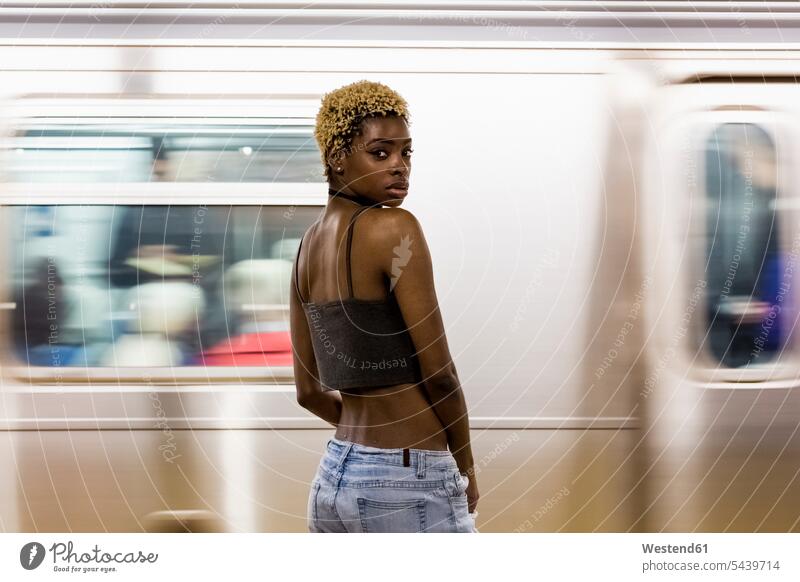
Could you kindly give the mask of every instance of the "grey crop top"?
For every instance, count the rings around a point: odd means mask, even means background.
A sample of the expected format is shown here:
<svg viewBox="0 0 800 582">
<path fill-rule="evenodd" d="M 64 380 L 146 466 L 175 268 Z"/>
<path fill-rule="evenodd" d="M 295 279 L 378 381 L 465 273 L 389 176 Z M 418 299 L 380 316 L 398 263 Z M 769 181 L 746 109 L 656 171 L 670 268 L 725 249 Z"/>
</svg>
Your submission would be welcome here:
<svg viewBox="0 0 800 582">
<path fill-rule="evenodd" d="M 389 292 L 386 300 L 363 300 L 353 298 L 351 264 L 350 258 L 354 224 L 359 215 L 369 208 L 357 209 L 347 228 L 346 261 L 348 297 L 323 303 L 306 302 L 301 294 L 298 278 L 299 268 L 295 268 L 295 286 L 307 319 L 321 385 L 323 391 L 365 389 L 396 384 L 421 382 L 421 374 L 414 345 L 393 292 Z M 302 238 L 296 255 L 299 260 Z"/>
</svg>

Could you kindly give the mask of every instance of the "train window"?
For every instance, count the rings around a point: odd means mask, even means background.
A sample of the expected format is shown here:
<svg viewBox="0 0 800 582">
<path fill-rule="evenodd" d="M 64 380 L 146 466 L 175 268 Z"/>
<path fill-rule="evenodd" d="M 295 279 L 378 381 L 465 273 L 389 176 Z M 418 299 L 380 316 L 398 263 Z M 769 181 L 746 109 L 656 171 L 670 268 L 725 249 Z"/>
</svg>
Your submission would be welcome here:
<svg viewBox="0 0 800 582">
<path fill-rule="evenodd" d="M 5 163 L 8 182 L 114 182 L 137 182 L 160 181 L 183 182 L 323 182 L 318 148 L 313 137 L 313 126 L 284 123 L 272 125 L 256 125 L 190 124 L 145 122 L 134 125 L 114 123 L 88 123 L 70 124 L 42 123 L 28 126 L 8 141 Z"/>
<path fill-rule="evenodd" d="M 302 234 L 319 214 L 319 207 L 200 205 L 17 205 L 4 207 L 6 223 L 11 225 L 14 310 L 10 323 L 17 358 L 30 366 L 59 367 L 292 366 L 288 319 L 291 266 Z"/>
<path fill-rule="evenodd" d="M 764 129 L 752 123 L 725 123 L 715 127 L 706 141 L 705 158 L 706 218 L 705 260 L 707 303 L 705 317 L 705 345 L 719 364 L 729 368 L 739 368 L 769 362 L 782 350 L 790 323 L 781 314 L 781 287 L 784 258 L 779 251 L 781 221 L 776 213 L 777 181 L 777 156 L 774 142 Z"/>
</svg>

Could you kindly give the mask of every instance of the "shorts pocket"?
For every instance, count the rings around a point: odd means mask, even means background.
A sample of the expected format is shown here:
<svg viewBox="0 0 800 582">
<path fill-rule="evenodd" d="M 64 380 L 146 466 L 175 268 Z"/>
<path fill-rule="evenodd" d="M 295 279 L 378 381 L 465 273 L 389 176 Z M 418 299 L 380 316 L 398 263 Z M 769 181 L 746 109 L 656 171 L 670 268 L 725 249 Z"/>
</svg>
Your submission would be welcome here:
<svg viewBox="0 0 800 582">
<path fill-rule="evenodd" d="M 464 494 L 459 496 L 450 498 L 450 503 L 452 508 L 453 530 L 454 532 L 465 533 L 471 532 L 474 525 L 474 522 L 469 513 L 467 496 Z"/>
<path fill-rule="evenodd" d="M 465 494 L 469 483 L 469 478 L 461 473 L 459 471 L 456 476 L 458 483 L 458 488 L 459 494 Z"/>
<path fill-rule="evenodd" d="M 315 533 L 319 531 L 316 525 L 317 517 L 317 498 L 321 484 L 319 480 L 315 480 L 312 484 L 311 490 L 309 495 L 307 511 L 308 526 L 309 532 Z"/>
<path fill-rule="evenodd" d="M 357 502 L 362 528 L 365 533 L 400 533 L 423 532 L 425 528 L 425 509 L 426 499 L 415 499 L 395 501 L 377 500 L 358 497 Z"/>
<path fill-rule="evenodd" d="M 452 489 L 453 493 L 450 497 L 449 500 L 452 511 L 452 518 L 453 532 L 465 533 L 471 532 L 474 523 L 469 515 L 468 500 L 466 492 L 469 482 L 469 478 L 457 471 L 452 478 Z"/>
<path fill-rule="evenodd" d="M 466 498 L 466 492 L 469 482 L 469 478 L 463 475 L 460 472 L 456 471 L 444 480 L 445 490 L 447 493 L 448 497 L 455 498 L 462 497 Z"/>
</svg>

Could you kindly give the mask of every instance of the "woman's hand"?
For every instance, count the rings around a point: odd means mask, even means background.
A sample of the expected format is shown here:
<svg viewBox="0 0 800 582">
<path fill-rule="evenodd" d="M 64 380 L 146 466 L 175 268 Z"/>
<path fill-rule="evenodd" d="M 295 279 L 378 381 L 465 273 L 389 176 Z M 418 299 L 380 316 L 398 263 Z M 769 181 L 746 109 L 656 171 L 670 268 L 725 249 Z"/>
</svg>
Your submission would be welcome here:
<svg viewBox="0 0 800 582">
<path fill-rule="evenodd" d="M 480 496 L 479 493 L 475 474 L 471 472 L 468 476 L 469 481 L 467 487 L 466 492 L 468 503 L 468 509 L 470 513 L 475 511 Z"/>
</svg>

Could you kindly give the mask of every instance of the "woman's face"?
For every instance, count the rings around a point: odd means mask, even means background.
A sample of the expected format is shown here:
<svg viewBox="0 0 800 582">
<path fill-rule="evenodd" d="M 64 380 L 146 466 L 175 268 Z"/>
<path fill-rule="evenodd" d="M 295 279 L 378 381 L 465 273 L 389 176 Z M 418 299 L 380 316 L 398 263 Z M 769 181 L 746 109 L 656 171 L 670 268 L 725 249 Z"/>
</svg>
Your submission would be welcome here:
<svg viewBox="0 0 800 582">
<path fill-rule="evenodd" d="M 408 192 L 411 163 L 411 140 L 407 124 L 404 119 L 398 116 L 372 117 L 362 121 L 360 135 L 354 136 L 350 150 L 344 158 L 339 158 L 339 163 L 334 163 L 331 175 L 335 178 L 332 187 L 345 193 L 359 195 L 386 206 L 400 206 Z M 335 172 L 336 167 L 342 167 L 342 173 Z"/>
</svg>

